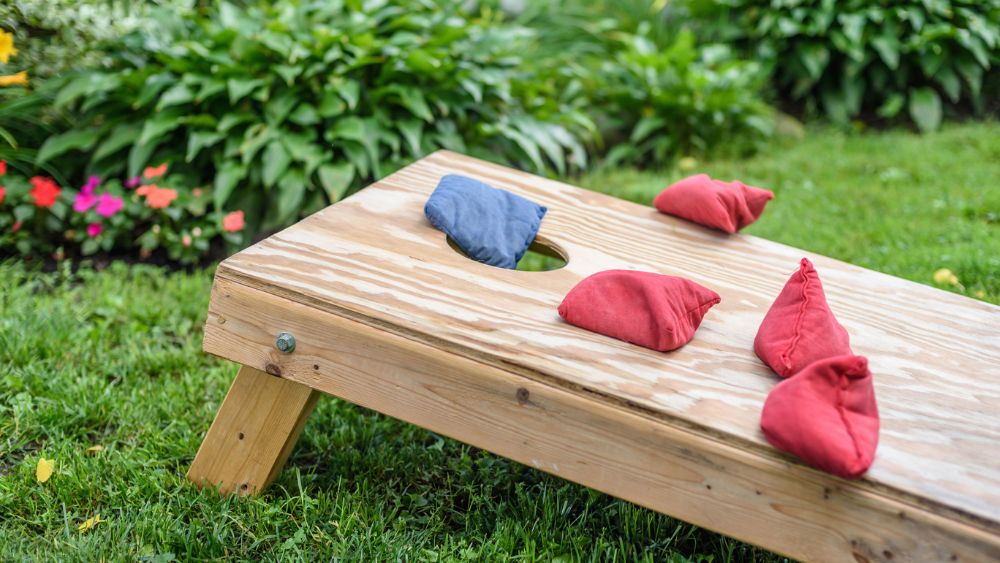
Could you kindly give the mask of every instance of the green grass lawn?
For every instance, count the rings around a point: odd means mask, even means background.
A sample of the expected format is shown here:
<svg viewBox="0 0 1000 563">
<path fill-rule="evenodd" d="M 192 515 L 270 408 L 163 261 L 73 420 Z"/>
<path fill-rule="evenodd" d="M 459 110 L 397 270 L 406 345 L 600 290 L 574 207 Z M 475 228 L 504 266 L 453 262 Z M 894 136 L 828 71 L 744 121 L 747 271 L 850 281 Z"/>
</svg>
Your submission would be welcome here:
<svg viewBox="0 0 1000 563">
<path fill-rule="evenodd" d="M 151 268 L 116 265 L 101 273 L 37 274 L 11 262 L 0 266 L 0 560 L 242 559 L 487 560 L 772 560 L 774 555 L 628 504 L 338 400 L 322 399 L 287 467 L 274 486 L 259 498 L 239 499 L 198 491 L 183 476 L 236 370 L 198 351 L 212 272 L 168 273 Z M 962 284 L 949 289 L 997 303 L 1000 289 L 1000 124 L 952 126 L 926 138 L 903 132 L 854 136 L 814 129 L 802 140 L 777 142 L 755 158 L 660 172 L 604 171 L 578 180 L 585 186 L 645 203 L 672 179 L 700 170 L 773 189 L 778 195 L 752 233 L 928 284 L 936 268 L 951 268 Z M 36 483 L 35 468 L 39 457 L 55 460 L 55 473 L 47 483 Z M 84 533 L 77 526 L 98 513 L 104 521 Z"/>
</svg>

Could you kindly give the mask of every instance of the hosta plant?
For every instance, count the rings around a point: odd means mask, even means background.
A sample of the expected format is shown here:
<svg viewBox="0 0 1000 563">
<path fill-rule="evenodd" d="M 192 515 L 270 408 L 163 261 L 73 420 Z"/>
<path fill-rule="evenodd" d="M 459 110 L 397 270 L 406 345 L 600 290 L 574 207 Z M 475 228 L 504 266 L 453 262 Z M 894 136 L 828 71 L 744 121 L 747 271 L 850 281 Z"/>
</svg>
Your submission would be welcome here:
<svg viewBox="0 0 1000 563">
<path fill-rule="evenodd" d="M 182 19 L 163 12 L 157 35 L 139 31 L 126 37 L 109 67 L 83 71 L 64 81 L 55 105 L 72 110 L 76 119 L 73 129 L 48 139 L 38 155 L 43 162 L 58 158 L 88 174 L 133 176 L 150 163 L 167 162 L 193 185 L 212 184 L 214 206 L 245 209 L 253 230 L 273 228 L 339 199 L 346 193 L 436 149 L 452 149 L 537 170 L 563 171 L 586 164 L 584 142 L 594 129 L 576 104 L 542 88 L 553 88 L 528 70 L 523 57 L 533 37 L 529 29 L 471 15 L 462 2 L 417 0 L 388 3 L 355 0 L 258 2 L 241 9 L 223 1 L 212 5 L 203 19 Z"/>
</svg>

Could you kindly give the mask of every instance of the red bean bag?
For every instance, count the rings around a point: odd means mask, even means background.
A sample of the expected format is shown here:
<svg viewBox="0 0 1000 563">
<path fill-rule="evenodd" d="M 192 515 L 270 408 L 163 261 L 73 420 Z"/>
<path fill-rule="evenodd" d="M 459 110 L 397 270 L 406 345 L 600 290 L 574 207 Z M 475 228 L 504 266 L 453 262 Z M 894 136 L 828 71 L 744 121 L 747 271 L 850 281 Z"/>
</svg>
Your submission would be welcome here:
<svg viewBox="0 0 1000 563">
<path fill-rule="evenodd" d="M 873 461 L 879 435 L 879 419 L 872 380 L 865 357 L 851 355 L 844 355 L 820 360 L 806 367 L 792 377 L 782 381 L 769 393 L 762 410 L 761 427 L 767 439 L 774 447 L 793 454 L 812 466 L 845 478 L 857 478 L 867 471 Z"/>
<path fill-rule="evenodd" d="M 720 296 L 713 291 L 685 278 L 638 271 L 608 270 L 587 277 L 570 290 L 558 308 L 559 315 L 570 324 L 628 342 L 660 351 L 669 351 L 680 347 L 690 341 L 708 309 L 720 302 Z"/>
<path fill-rule="evenodd" d="M 738 181 L 726 182 L 711 179 L 708 175 L 698 174 L 681 180 L 664 189 L 653 201 L 656 210 L 732 234 L 756 221 L 763 212 L 766 205 L 774 196 L 773 192 L 744 184 Z"/>
<path fill-rule="evenodd" d="M 792 275 L 763 319 L 754 342 L 754 350 L 758 357 L 782 377 L 789 377 L 808 365 L 818 360 L 852 353 L 847 332 L 837 321 L 829 307 L 817 272 L 809 260 L 803 257 L 798 271 Z"/>
</svg>

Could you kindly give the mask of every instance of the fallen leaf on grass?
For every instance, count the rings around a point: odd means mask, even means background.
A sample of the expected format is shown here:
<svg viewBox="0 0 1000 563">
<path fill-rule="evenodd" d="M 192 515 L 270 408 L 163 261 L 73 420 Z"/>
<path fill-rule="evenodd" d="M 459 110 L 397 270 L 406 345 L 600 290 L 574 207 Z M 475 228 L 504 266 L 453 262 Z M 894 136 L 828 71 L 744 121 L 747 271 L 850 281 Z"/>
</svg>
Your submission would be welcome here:
<svg viewBox="0 0 1000 563">
<path fill-rule="evenodd" d="M 44 483 L 49 480 L 53 473 L 54 465 L 54 460 L 51 460 L 43 458 L 39 458 L 36 467 L 36 480 L 41 483 Z"/>
<path fill-rule="evenodd" d="M 98 514 L 93 517 L 88 519 L 78 526 L 78 530 L 82 533 L 86 532 L 94 527 L 99 523 L 104 522 L 101 518 L 99 514 Z"/>
<path fill-rule="evenodd" d="M 95 454 L 100 452 L 104 450 L 104 447 L 101 445 L 95 445 L 90 447 L 86 450 L 88 454 Z"/>
</svg>

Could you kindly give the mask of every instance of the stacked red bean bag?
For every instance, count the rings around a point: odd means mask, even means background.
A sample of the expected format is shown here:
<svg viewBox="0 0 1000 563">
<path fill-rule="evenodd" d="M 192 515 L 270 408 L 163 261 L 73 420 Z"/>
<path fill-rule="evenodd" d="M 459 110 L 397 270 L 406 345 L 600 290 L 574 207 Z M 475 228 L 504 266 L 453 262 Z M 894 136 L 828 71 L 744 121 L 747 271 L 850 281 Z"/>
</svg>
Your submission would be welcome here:
<svg viewBox="0 0 1000 563">
<path fill-rule="evenodd" d="M 817 272 L 809 260 L 803 258 L 797 272 L 793 274 L 764 318 L 755 340 L 754 349 L 759 358 L 784 379 L 768 395 L 762 412 L 761 427 L 768 441 L 776 447 L 799 457 L 811 465 L 845 478 L 857 478 L 867 471 L 873 461 L 879 435 L 879 418 L 871 376 L 866 358 L 852 354 L 847 332 L 837 321 L 829 307 Z"/>
</svg>

